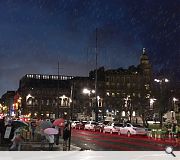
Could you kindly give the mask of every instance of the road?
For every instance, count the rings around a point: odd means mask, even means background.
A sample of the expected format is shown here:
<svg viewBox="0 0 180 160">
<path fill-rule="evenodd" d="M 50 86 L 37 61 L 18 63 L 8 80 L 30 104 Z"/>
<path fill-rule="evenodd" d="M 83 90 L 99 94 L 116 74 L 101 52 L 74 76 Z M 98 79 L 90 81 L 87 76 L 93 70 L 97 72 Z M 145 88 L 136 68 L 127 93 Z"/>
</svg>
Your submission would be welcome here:
<svg viewBox="0 0 180 160">
<path fill-rule="evenodd" d="M 162 151 L 164 150 L 166 146 L 174 146 L 174 150 L 176 150 L 180 151 L 180 145 L 176 146 L 175 145 L 175 141 L 164 141 L 160 140 L 150 139 L 145 136 L 136 136 L 128 137 L 124 135 L 120 135 L 114 134 L 112 135 L 108 133 L 104 134 L 104 133 L 90 131 L 84 130 L 77 130 L 73 129 L 72 132 L 72 143 L 79 147 L 81 147 L 83 149 L 98 151 Z"/>
</svg>

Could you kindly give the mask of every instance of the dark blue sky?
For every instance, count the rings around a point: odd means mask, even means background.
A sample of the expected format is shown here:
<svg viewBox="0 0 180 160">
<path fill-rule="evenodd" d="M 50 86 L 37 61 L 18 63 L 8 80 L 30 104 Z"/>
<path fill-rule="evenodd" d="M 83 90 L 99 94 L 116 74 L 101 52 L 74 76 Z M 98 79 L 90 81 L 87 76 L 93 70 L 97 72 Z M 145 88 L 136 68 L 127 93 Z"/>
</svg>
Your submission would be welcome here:
<svg viewBox="0 0 180 160">
<path fill-rule="evenodd" d="M 180 0 L 0 0 L 0 91 L 0 96 L 8 90 L 16 90 L 18 87 L 19 79 L 27 73 L 52 74 L 57 74 L 57 63 L 59 59 L 61 69 L 59 74 L 72 75 L 78 75 L 87 76 L 89 71 L 95 67 L 95 55 L 94 51 L 95 43 L 95 29 L 98 28 L 98 45 L 99 49 L 98 62 L 99 67 L 103 65 L 107 68 L 112 68 L 127 67 L 130 65 L 137 65 L 139 62 L 139 58 L 142 52 L 143 47 L 147 48 L 148 55 L 153 65 L 154 70 L 167 69 L 176 73 L 179 77 L 180 48 Z"/>
</svg>

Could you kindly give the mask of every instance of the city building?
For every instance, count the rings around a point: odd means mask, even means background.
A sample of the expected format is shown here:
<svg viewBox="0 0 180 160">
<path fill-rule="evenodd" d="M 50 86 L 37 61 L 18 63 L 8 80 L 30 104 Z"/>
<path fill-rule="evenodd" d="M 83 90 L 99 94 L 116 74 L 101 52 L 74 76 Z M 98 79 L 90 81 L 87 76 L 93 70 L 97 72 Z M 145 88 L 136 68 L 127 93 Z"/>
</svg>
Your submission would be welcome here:
<svg viewBox="0 0 180 160">
<path fill-rule="evenodd" d="M 152 106 L 150 106 L 151 93 L 152 87 L 152 68 L 145 50 L 143 48 L 143 52 L 140 58 L 140 63 L 137 67 L 131 66 L 127 69 L 120 68 L 116 69 L 112 69 L 106 70 L 102 67 L 97 71 L 98 83 L 98 87 L 97 92 L 102 96 L 103 100 L 103 111 L 105 116 L 112 116 L 118 119 L 126 119 L 130 121 L 134 118 L 137 122 L 138 117 L 144 117 L 144 119 L 148 119 L 152 118 L 153 110 Z M 95 78 L 95 71 L 90 71 L 90 78 Z M 149 117 L 145 116 L 148 115 Z"/>
<path fill-rule="evenodd" d="M 3 115 L 14 116 L 15 109 L 14 106 L 14 97 L 16 92 L 14 91 L 7 91 L 6 93 L 2 95 L 1 100 L 1 113 L 3 113 Z"/>
<path fill-rule="evenodd" d="M 70 81 L 73 77 L 72 76 L 52 75 L 29 74 L 28 75 L 27 73 L 20 81 L 18 92 L 22 99 L 21 102 L 21 112 L 23 115 L 30 116 L 36 118 L 44 116 L 48 118 L 52 118 L 64 116 L 68 114 L 71 102 L 71 96 L 70 98 L 71 89 L 71 85 Z"/>
<path fill-rule="evenodd" d="M 155 106 L 152 102 L 152 89 L 153 83 L 152 72 L 152 68 L 145 49 L 143 49 L 140 59 L 140 64 L 137 66 L 131 66 L 127 69 L 122 68 L 105 70 L 105 67 L 100 67 L 97 71 L 97 93 L 95 93 L 95 70 L 89 72 L 89 77 L 81 77 L 58 75 L 27 74 L 21 78 L 17 92 L 15 93 L 13 107 L 14 105 L 14 113 L 19 116 L 22 115 L 29 117 L 38 118 L 44 116 L 48 118 L 53 118 L 62 117 L 76 119 L 95 119 L 95 112 L 98 112 L 99 120 L 108 118 L 117 119 L 125 119 L 131 121 L 145 121 L 153 117 Z"/>
</svg>

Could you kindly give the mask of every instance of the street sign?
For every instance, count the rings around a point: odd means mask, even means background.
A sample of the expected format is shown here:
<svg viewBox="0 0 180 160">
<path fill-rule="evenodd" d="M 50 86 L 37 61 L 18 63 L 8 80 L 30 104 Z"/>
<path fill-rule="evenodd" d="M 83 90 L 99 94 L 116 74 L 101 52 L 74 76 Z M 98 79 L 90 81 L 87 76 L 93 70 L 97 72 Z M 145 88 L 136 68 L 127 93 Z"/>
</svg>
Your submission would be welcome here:
<svg viewBox="0 0 180 160">
<path fill-rule="evenodd" d="M 10 134 L 11 132 L 11 128 L 13 127 L 6 127 L 6 130 L 4 136 L 5 139 L 9 139 Z"/>
</svg>

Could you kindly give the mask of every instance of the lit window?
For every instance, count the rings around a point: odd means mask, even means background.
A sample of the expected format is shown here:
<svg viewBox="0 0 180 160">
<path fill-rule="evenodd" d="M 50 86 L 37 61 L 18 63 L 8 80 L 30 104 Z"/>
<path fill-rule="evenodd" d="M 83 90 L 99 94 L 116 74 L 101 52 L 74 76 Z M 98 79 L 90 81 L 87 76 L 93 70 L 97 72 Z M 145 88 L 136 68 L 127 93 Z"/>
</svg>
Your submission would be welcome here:
<svg viewBox="0 0 180 160">
<path fill-rule="evenodd" d="M 27 102 L 28 105 L 32 105 L 32 98 L 29 98 Z"/>
<path fill-rule="evenodd" d="M 115 97 L 115 93 L 112 93 L 112 96 Z"/>
<path fill-rule="evenodd" d="M 36 75 L 36 79 L 40 79 L 40 75 Z"/>
<path fill-rule="evenodd" d="M 36 98 L 35 103 L 35 105 L 38 105 L 38 100 Z"/>
<path fill-rule="evenodd" d="M 110 93 L 108 92 L 105 94 L 108 96 L 110 96 Z"/>
</svg>

